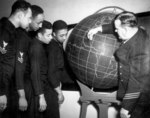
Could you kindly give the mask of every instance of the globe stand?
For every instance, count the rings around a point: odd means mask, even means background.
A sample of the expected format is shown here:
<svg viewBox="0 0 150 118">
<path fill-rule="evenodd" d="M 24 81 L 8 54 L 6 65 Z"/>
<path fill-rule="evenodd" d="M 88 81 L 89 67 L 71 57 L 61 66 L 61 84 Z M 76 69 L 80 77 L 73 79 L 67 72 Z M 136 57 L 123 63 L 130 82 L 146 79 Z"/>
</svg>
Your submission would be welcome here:
<svg viewBox="0 0 150 118">
<path fill-rule="evenodd" d="M 92 103 L 94 103 L 98 106 L 99 110 L 98 112 L 99 118 L 108 118 L 108 107 L 113 103 L 119 104 L 121 103 L 117 100 L 116 99 L 116 92 L 110 93 L 102 93 L 104 92 L 99 93 L 92 91 L 90 88 L 83 84 L 79 81 L 77 79 L 77 82 L 81 90 L 81 95 L 79 100 L 81 103 L 81 109 L 80 118 L 86 118 L 87 106 Z"/>
</svg>

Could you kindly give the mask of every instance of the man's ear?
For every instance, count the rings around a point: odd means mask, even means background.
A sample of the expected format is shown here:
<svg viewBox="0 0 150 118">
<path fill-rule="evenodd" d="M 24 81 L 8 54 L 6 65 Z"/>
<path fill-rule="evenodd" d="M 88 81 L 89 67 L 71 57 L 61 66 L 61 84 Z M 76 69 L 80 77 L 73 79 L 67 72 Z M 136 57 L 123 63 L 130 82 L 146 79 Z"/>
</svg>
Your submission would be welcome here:
<svg viewBox="0 0 150 118">
<path fill-rule="evenodd" d="M 19 11 L 17 14 L 18 17 L 21 21 L 22 19 L 24 14 L 22 13 L 24 12 Z"/>
<path fill-rule="evenodd" d="M 42 38 L 42 34 L 38 32 L 37 34 L 38 38 L 42 39 L 40 38 Z"/>
</svg>

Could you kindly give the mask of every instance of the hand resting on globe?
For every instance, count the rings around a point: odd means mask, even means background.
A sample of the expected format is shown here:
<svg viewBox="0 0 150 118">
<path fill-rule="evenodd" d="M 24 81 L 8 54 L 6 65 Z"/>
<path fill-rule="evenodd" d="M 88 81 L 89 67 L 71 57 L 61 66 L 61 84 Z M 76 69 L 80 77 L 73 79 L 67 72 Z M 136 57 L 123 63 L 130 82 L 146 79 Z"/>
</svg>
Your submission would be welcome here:
<svg viewBox="0 0 150 118">
<path fill-rule="evenodd" d="M 87 36 L 89 40 L 92 40 L 95 33 L 96 34 L 98 32 L 102 32 L 102 26 L 98 26 L 100 27 L 93 28 L 89 30 Z"/>
</svg>

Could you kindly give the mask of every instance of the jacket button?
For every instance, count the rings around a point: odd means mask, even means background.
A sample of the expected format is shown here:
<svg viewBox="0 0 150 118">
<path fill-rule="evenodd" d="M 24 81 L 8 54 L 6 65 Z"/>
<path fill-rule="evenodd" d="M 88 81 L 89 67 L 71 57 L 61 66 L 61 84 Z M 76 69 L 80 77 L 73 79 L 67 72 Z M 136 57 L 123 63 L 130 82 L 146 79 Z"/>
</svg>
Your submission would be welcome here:
<svg viewBox="0 0 150 118">
<path fill-rule="evenodd" d="M 119 74 L 122 75 L 122 73 Z"/>
</svg>

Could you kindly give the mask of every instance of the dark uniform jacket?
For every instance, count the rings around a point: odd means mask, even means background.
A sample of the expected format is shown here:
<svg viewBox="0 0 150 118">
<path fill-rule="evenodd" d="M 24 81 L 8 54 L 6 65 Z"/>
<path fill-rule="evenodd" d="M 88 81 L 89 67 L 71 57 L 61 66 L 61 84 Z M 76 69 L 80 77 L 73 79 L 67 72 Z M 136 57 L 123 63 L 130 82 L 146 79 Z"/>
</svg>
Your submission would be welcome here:
<svg viewBox="0 0 150 118">
<path fill-rule="evenodd" d="M 35 112 L 34 110 L 35 116 L 37 118 L 59 118 L 59 112 L 58 97 L 56 91 L 54 91 L 53 87 L 52 87 L 50 82 L 48 78 L 48 62 L 47 57 L 46 46 L 47 44 L 42 43 L 42 42 L 35 38 L 34 37 L 33 43 L 32 41 L 30 52 L 31 70 L 31 78 L 33 78 L 37 81 L 36 84 L 35 94 L 37 95 L 44 94 L 45 99 L 47 104 L 47 107 L 45 112 L 39 112 L 39 97 L 37 96 L 34 97 L 34 106 Z"/>
<path fill-rule="evenodd" d="M 35 95 L 38 95 L 42 93 L 42 88 L 40 80 L 42 73 L 43 75 L 43 72 L 46 73 L 47 69 L 47 64 L 43 65 L 42 68 L 41 67 L 41 63 L 43 63 L 41 60 L 43 56 L 45 53 L 42 52 L 44 52 L 42 47 L 42 43 L 38 41 L 37 41 L 31 36 L 31 32 L 27 32 L 24 30 L 20 28 L 18 30 L 17 28 L 18 38 L 19 40 L 17 44 L 16 62 L 16 81 L 17 89 L 25 89 L 26 93 L 27 96 L 31 97 L 31 95 L 30 94 L 34 92 Z M 45 75 L 44 75 L 41 77 L 45 77 Z M 46 63 L 45 59 L 44 62 L 45 63 Z M 41 56 L 40 58 L 38 57 Z M 43 55 L 41 55 L 42 53 Z M 39 66 L 40 68 L 38 68 Z M 45 69 L 46 67 L 46 71 Z M 43 69 L 41 70 L 39 69 Z M 32 89 L 31 87 L 32 85 Z"/>
<path fill-rule="evenodd" d="M 15 66 L 15 62 L 16 46 L 16 30 L 14 25 L 6 18 L 2 18 L 0 21 L 0 95 L 4 95 L 5 93 L 5 96 L 8 91 L 9 85 L 10 84 L 12 80 L 12 76 L 14 72 Z"/>
<path fill-rule="evenodd" d="M 119 88 L 117 94 L 118 99 L 122 100 L 122 107 L 132 112 L 137 102 L 137 101 L 141 95 L 142 94 L 150 94 L 150 40 L 148 35 L 144 29 L 139 28 L 138 32 L 128 41 L 124 44 L 122 44 L 120 48 L 116 51 L 116 55 L 119 60 Z M 113 29 L 112 25 L 103 25 L 103 33 L 113 33 L 112 29 Z"/>
<path fill-rule="evenodd" d="M 150 40 L 145 30 L 139 28 L 138 32 L 130 39 L 124 44 L 116 51 L 116 54 L 118 58 L 120 63 L 120 69 L 119 67 L 120 74 L 119 72 L 120 78 L 119 84 L 118 97 L 124 100 L 122 102 L 122 107 L 130 111 L 131 112 L 135 106 L 137 101 L 139 98 L 141 94 L 150 94 Z"/>
<path fill-rule="evenodd" d="M 45 87 L 48 86 L 47 76 L 48 66 L 47 61 L 47 57 L 46 50 L 44 44 L 40 41 L 38 39 L 34 38 L 30 48 L 30 55 L 31 71 L 31 78 L 34 79 L 35 79 L 35 86 L 34 90 L 36 91 L 34 91 L 36 95 L 39 95 L 43 93 Z"/>
<path fill-rule="evenodd" d="M 30 74 L 29 70 L 30 72 L 29 65 L 29 51 L 31 40 L 31 39 L 28 34 L 24 29 L 18 28 L 17 31 L 17 39 L 18 39 L 17 43 L 16 58 L 16 65 L 15 70 L 16 84 L 17 90 L 20 89 L 24 89 L 24 83 L 25 79 L 29 79 L 29 76 L 28 78 L 24 76 L 27 74 L 29 75 Z"/>
<path fill-rule="evenodd" d="M 62 44 L 60 44 L 57 40 L 53 39 L 52 40 L 49 44 L 47 49 L 48 55 L 48 78 L 53 87 L 55 88 L 59 86 L 60 86 L 61 79 L 63 78 L 64 66 L 64 52 Z"/>
</svg>

